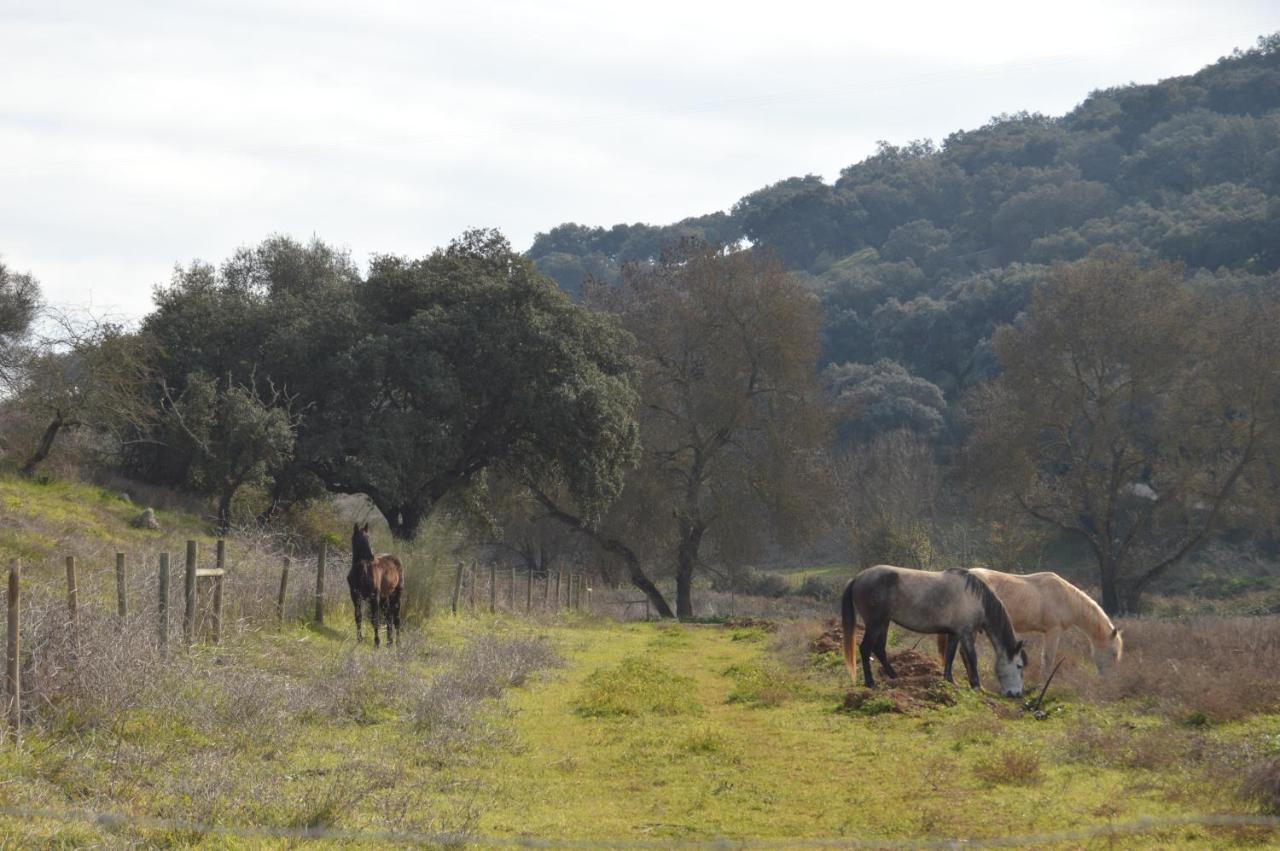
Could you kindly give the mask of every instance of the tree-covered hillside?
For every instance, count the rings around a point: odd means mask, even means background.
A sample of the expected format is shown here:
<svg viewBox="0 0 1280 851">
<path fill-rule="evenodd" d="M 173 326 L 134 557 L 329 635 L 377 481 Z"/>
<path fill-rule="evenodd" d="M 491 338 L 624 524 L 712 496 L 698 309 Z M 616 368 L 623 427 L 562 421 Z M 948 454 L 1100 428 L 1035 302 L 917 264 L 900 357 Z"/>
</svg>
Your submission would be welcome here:
<svg viewBox="0 0 1280 851">
<path fill-rule="evenodd" d="M 616 281 L 624 263 L 656 259 L 664 247 L 691 235 L 713 243 L 749 242 L 772 249 L 788 269 L 804 275 L 824 302 L 824 358 L 829 364 L 863 363 L 866 369 L 833 369 L 829 374 L 837 393 L 865 400 L 879 393 L 918 400 L 913 405 L 887 404 L 878 414 L 886 428 L 907 425 L 926 433 L 938 430 L 938 395 L 950 401 L 990 372 L 989 339 L 995 327 L 1012 321 L 1027 305 L 1031 288 L 1054 262 L 1077 260 L 1105 243 L 1142 258 L 1183 261 L 1188 275 L 1226 286 L 1261 286 L 1280 269 L 1280 32 L 1195 73 L 1149 85 L 1125 85 L 1093 93 L 1061 118 L 1023 112 L 999 116 L 981 128 L 954 132 L 939 144 L 926 140 L 881 145 L 875 154 L 846 168 L 832 185 L 813 175 L 789 178 L 746 195 L 732 208 L 664 226 L 619 224 L 609 228 L 564 224 L 536 236 L 527 256 L 565 289 L 576 294 L 587 277 Z"/>
</svg>

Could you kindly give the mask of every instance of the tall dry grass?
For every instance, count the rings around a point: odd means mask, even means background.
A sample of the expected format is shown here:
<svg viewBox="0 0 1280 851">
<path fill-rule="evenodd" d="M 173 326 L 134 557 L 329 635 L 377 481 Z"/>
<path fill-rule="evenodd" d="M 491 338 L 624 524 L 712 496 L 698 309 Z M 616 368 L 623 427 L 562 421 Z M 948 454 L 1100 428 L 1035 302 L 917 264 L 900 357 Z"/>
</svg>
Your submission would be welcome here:
<svg viewBox="0 0 1280 851">
<path fill-rule="evenodd" d="M 1119 623 L 1125 642 L 1124 659 L 1108 677 L 1097 677 L 1086 662 L 1059 673 L 1061 683 L 1087 700 L 1103 702 L 1127 700 L 1186 719 L 1201 718 L 1211 722 L 1232 720 L 1259 713 L 1280 711 L 1280 616 L 1173 620 L 1127 620 Z"/>
</svg>

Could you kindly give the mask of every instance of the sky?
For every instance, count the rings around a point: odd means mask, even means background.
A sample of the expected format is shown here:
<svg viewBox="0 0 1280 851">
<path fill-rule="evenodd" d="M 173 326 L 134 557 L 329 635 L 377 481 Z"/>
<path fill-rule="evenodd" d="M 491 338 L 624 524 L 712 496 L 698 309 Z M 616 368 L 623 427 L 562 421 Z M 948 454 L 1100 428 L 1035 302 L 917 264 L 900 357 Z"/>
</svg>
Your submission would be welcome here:
<svg viewBox="0 0 1280 851">
<path fill-rule="evenodd" d="M 883 140 L 899 143 L 979 126 L 998 113 L 1026 110 L 1062 115 L 1095 89 L 1189 73 L 1280 28 L 1280 0 L 993 2 L 647 2 L 329 2 L 325 0 L 0 2 L 0 263 L 36 275 L 50 304 L 122 319 L 139 319 L 176 264 L 222 261 L 236 249 L 278 232 L 346 247 L 360 264 L 375 254 L 424 255 L 471 227 L 498 227 L 522 251 L 537 233 L 567 221 L 606 226 L 619 222 L 665 223 L 730 207 L 739 197 L 779 179 L 812 173 L 831 180 Z"/>
</svg>

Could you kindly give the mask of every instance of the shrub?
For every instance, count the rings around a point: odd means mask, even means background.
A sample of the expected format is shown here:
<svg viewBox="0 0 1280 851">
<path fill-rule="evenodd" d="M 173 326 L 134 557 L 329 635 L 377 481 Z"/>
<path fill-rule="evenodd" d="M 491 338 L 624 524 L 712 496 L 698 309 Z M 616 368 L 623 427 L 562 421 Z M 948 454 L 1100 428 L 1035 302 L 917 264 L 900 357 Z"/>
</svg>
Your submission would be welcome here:
<svg viewBox="0 0 1280 851">
<path fill-rule="evenodd" d="M 1017 785 L 1026 786 L 1035 785 L 1043 781 L 1043 776 L 1040 756 L 1033 751 L 1021 749 L 1008 749 L 981 760 L 973 769 L 975 775 L 981 780 L 991 785 Z"/>
<path fill-rule="evenodd" d="M 809 597 L 822 602 L 834 601 L 840 594 L 847 580 L 815 575 L 810 575 L 805 578 L 796 593 L 801 596 Z"/>
<path fill-rule="evenodd" d="M 1273 675 L 1280 667 L 1280 617 L 1251 618 L 1205 618 L 1170 621 L 1136 620 L 1120 623 L 1125 639 L 1124 659 L 1108 677 L 1097 677 L 1085 665 L 1072 669 L 1064 667 L 1059 677 L 1076 692 L 1098 701 L 1136 700 L 1159 709 L 1169 716 L 1201 725 L 1234 720 L 1256 713 L 1271 712 L 1280 708 L 1280 679 Z"/>
<path fill-rule="evenodd" d="M 797 677 L 777 664 L 753 664 L 732 666 L 724 674 L 734 681 L 734 685 L 727 698 L 727 702 L 759 706 L 779 706 L 798 694 L 803 686 Z"/>
<path fill-rule="evenodd" d="M 1253 767 L 1246 775 L 1240 790 L 1241 797 L 1257 806 L 1262 813 L 1270 815 L 1280 815 L 1280 758 L 1273 758 Z"/>
</svg>

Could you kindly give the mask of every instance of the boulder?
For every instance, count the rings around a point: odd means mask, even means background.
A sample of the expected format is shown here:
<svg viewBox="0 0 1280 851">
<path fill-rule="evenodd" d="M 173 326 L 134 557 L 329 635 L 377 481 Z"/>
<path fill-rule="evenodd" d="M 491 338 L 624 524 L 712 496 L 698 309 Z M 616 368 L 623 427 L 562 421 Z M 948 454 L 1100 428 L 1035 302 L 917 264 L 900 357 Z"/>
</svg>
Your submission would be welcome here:
<svg viewBox="0 0 1280 851">
<path fill-rule="evenodd" d="M 136 528 L 155 530 L 161 529 L 153 508 L 148 507 L 137 517 L 133 520 L 131 525 Z"/>
</svg>

